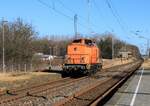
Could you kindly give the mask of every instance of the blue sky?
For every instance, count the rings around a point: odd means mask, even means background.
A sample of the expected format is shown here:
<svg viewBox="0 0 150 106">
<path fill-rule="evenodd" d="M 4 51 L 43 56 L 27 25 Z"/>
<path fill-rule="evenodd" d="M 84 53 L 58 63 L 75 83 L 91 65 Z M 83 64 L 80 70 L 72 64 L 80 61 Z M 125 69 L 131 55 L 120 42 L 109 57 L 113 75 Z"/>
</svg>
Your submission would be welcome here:
<svg viewBox="0 0 150 106">
<path fill-rule="evenodd" d="M 41 35 L 39 36 L 56 34 L 59 35 L 74 35 L 73 20 L 69 18 L 73 18 L 74 14 L 78 14 L 78 31 L 82 34 L 89 34 L 89 31 L 92 32 L 99 33 L 103 33 L 107 31 L 112 32 L 120 39 L 132 44 L 138 45 L 141 49 L 141 51 L 145 52 L 146 48 L 146 39 L 139 38 L 135 35 L 132 33 L 138 30 L 139 30 L 138 34 L 145 37 L 150 39 L 150 35 L 149 37 L 150 31 L 150 20 L 149 22 L 150 16 L 150 1 L 148 0 L 108 0 L 112 7 L 115 14 L 118 18 L 121 24 L 121 27 L 117 20 L 113 15 L 110 8 L 109 8 L 107 2 L 106 4 L 106 0 L 89 0 L 90 2 L 89 12 L 90 14 L 90 21 L 88 25 L 88 11 L 87 0 L 40 0 L 53 8 L 49 8 L 45 6 L 38 2 L 38 0 L 0 0 L 1 1 L 0 6 L 0 17 L 4 17 L 6 20 L 11 21 L 15 20 L 18 17 L 22 18 L 25 22 L 32 23 L 32 24 L 39 33 Z M 57 13 L 54 9 L 60 12 L 62 13 Z M 88 28 L 90 24 L 90 30 Z"/>
</svg>

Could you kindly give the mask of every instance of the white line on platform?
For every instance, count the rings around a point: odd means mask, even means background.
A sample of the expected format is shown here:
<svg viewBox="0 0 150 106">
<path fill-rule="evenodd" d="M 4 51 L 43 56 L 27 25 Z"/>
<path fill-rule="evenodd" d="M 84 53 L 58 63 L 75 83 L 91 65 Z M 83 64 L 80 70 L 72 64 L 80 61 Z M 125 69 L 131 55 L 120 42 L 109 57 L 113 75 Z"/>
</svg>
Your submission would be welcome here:
<svg viewBox="0 0 150 106">
<path fill-rule="evenodd" d="M 130 106 L 133 106 L 137 95 L 138 91 L 141 81 L 144 69 L 145 68 L 143 68 L 139 79 L 138 84 L 134 93 L 132 100 L 130 104 Z"/>
</svg>

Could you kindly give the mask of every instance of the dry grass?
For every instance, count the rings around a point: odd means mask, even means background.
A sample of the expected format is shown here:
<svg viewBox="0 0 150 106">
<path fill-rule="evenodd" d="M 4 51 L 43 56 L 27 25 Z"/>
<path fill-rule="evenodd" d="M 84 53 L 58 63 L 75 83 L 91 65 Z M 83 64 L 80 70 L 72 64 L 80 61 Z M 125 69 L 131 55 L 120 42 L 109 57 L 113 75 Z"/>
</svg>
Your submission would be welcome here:
<svg viewBox="0 0 150 106">
<path fill-rule="evenodd" d="M 0 91 L 11 89 L 15 88 L 28 87 L 34 84 L 38 84 L 42 83 L 41 84 L 49 81 L 53 81 L 58 79 L 62 77 L 61 76 L 60 74 L 52 73 L 36 72 L 30 72 L 28 73 L 16 73 L 0 74 Z"/>
<path fill-rule="evenodd" d="M 0 81 L 11 82 L 18 80 L 26 80 L 30 78 L 31 76 L 26 74 L 24 75 L 17 75 L 13 76 L 14 74 L 11 75 L 10 73 L 8 74 L 2 74 L 4 73 L 0 74 Z"/>
<path fill-rule="evenodd" d="M 121 60 L 120 58 L 116 58 L 116 59 L 111 60 L 113 59 L 103 59 L 103 69 L 108 68 L 115 66 L 129 63 L 134 61 L 134 58 L 128 59 L 129 60 L 125 59 Z"/>
<path fill-rule="evenodd" d="M 147 61 L 146 59 L 142 65 L 143 68 L 146 69 L 150 69 L 150 59 L 147 59 Z"/>
</svg>

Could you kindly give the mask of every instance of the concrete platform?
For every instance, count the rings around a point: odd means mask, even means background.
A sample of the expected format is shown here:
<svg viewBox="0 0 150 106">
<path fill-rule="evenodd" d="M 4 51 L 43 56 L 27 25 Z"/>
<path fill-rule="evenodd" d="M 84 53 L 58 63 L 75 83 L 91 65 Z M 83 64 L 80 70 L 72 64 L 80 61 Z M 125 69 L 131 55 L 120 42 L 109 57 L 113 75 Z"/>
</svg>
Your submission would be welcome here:
<svg viewBox="0 0 150 106">
<path fill-rule="evenodd" d="M 146 70 L 142 69 L 141 70 L 137 70 L 131 78 L 116 92 L 113 96 L 104 106 L 150 106 L 150 70 Z"/>
</svg>

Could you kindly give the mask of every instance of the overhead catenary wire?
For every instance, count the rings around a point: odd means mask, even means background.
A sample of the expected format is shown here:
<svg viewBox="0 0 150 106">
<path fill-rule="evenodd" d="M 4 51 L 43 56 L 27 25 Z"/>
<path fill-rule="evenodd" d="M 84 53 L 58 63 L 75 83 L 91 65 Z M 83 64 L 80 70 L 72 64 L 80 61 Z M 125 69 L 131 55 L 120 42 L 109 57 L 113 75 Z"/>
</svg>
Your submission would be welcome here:
<svg viewBox="0 0 150 106">
<path fill-rule="evenodd" d="M 73 18 L 68 15 L 65 14 L 60 11 L 57 10 L 51 6 L 41 0 L 37 0 L 38 2 L 50 9 L 51 9 L 57 13 L 69 19 L 69 20 L 73 20 Z"/>
<path fill-rule="evenodd" d="M 46 7 L 56 12 L 56 13 L 61 15 L 72 21 L 74 21 L 74 20 L 73 16 L 75 15 L 71 16 L 70 15 L 63 13 L 63 12 L 58 10 L 55 5 L 55 1 L 52 1 L 52 6 L 41 0 L 37 0 L 37 1 Z M 59 4 L 60 2 L 62 6 L 74 14 L 77 14 L 74 12 L 75 11 L 65 5 L 61 0 L 58 0 Z M 85 29 L 89 29 L 89 26 L 86 25 L 81 23 L 82 22 L 78 22 L 78 23 L 81 27 Z M 117 18 L 117 22 L 118 22 L 122 29 L 122 30 L 126 31 L 125 30 L 122 25 L 119 19 Z M 107 3 L 110 8 L 111 8 L 112 12 L 113 13 L 115 17 L 117 17 L 114 12 L 113 11 L 111 6 L 109 2 Z M 78 18 L 83 19 L 85 22 L 85 19 L 79 15 L 78 14 Z"/>
<path fill-rule="evenodd" d="M 74 18 L 71 16 L 67 15 L 64 13 L 56 9 L 56 7 L 53 7 L 46 3 L 41 0 L 37 0 L 39 3 L 48 8 L 56 12 L 56 13 L 61 15 L 72 21 L 74 21 Z M 79 25 L 86 29 L 87 29 L 87 26 L 82 24 L 78 22 Z"/>
<path fill-rule="evenodd" d="M 89 35 L 91 31 L 90 20 L 90 0 L 87 0 L 88 12 L 88 23 L 87 21 L 88 25 L 88 29 Z"/>
<path fill-rule="evenodd" d="M 76 14 L 76 12 L 72 9 L 65 5 L 62 0 L 57 0 L 57 2 L 61 4 L 64 8 L 71 12 L 71 13 Z M 84 17 L 78 14 L 78 18 L 79 18 L 83 21 L 87 23 L 88 21 L 89 20 Z M 95 24 L 90 21 L 90 23 L 91 27 L 97 28 L 98 25 Z M 92 28 L 90 29 L 94 30 Z"/>
<path fill-rule="evenodd" d="M 132 36 L 132 37 L 134 36 L 130 33 L 129 32 L 126 28 L 124 24 L 123 25 L 124 21 L 123 23 L 122 19 L 118 13 L 116 9 L 115 7 L 114 9 L 114 5 L 113 7 L 111 0 L 105 0 L 106 3 L 110 10 L 112 14 L 116 20 L 116 21 L 120 27 L 122 31 L 126 34 L 127 39 L 130 39 L 131 37 Z M 130 34 L 131 36 L 129 36 Z"/>
<path fill-rule="evenodd" d="M 126 23 L 123 21 L 122 16 L 121 18 L 117 11 L 111 0 L 109 0 L 109 2 L 111 6 L 111 7 L 114 11 L 114 12 L 120 21 L 121 23 L 125 25 Z"/>
<path fill-rule="evenodd" d="M 74 14 L 76 12 L 64 4 L 61 0 L 57 0 L 58 3 L 62 5 L 65 9 L 69 10 L 70 12 Z"/>
<path fill-rule="evenodd" d="M 105 0 L 107 5 L 108 5 L 109 8 L 112 14 L 116 20 L 118 24 L 119 24 L 121 29 L 125 32 L 126 32 L 123 25 L 121 23 L 118 17 L 114 11 L 109 1 L 110 0 Z"/>
<path fill-rule="evenodd" d="M 134 35 L 131 35 L 131 34 L 128 28 L 128 24 L 125 22 L 124 21 L 120 15 L 118 14 L 117 10 L 113 4 L 111 0 L 109 0 L 110 3 L 112 8 L 113 8 L 114 11 L 121 23 L 123 27 L 127 34 L 132 36 Z"/>
<path fill-rule="evenodd" d="M 120 16 L 117 11 L 116 8 L 113 5 L 111 0 L 109 0 L 110 1 L 110 3 L 114 11 L 115 11 L 115 14 L 116 14 L 121 22 L 121 23 L 127 26 L 127 25 Z M 136 32 L 133 32 L 133 31 L 129 31 L 129 34 L 128 31 L 126 31 L 128 34 L 131 35 L 132 37 L 137 37 L 138 38 L 140 37 L 137 32 L 141 32 L 138 30 Z M 126 27 L 124 27 L 125 29 Z M 134 34 L 132 35 L 132 34 Z M 134 35 L 134 36 L 133 36 Z"/>
<path fill-rule="evenodd" d="M 96 0 L 93 0 L 93 3 L 96 9 L 98 14 L 100 15 L 98 16 L 102 19 L 105 19 L 104 15 L 102 13 L 102 9 L 101 11 L 100 6 L 98 6 L 96 2 L 94 1 Z M 107 21 L 103 20 L 105 21 L 105 24 L 104 24 L 107 28 L 108 26 L 111 31 L 113 31 L 113 29 L 108 25 Z"/>
</svg>

